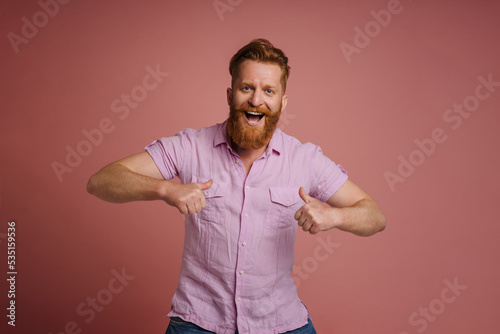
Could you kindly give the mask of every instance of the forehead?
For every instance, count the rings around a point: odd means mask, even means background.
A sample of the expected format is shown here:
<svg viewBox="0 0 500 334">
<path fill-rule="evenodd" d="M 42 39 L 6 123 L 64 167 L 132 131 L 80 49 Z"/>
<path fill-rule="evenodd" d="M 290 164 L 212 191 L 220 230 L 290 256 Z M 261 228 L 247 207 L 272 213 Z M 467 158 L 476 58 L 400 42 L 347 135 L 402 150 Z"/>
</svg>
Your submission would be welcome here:
<svg viewBox="0 0 500 334">
<path fill-rule="evenodd" d="M 278 65 L 270 63 L 264 63 L 250 60 L 246 60 L 240 64 L 236 80 L 237 82 L 248 81 L 254 83 L 276 85 L 276 86 L 280 84 L 281 76 L 281 69 Z"/>
</svg>

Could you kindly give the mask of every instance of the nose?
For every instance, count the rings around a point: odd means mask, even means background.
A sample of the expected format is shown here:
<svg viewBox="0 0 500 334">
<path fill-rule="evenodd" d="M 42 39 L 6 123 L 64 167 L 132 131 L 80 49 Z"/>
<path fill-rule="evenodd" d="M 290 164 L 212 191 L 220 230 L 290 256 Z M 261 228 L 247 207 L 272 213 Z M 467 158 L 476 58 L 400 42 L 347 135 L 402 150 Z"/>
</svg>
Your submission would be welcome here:
<svg viewBox="0 0 500 334">
<path fill-rule="evenodd" d="M 258 90 L 255 90 L 252 95 L 250 99 L 249 98 L 249 103 L 251 106 L 258 107 L 264 102 L 261 101 L 263 101 Z"/>
</svg>

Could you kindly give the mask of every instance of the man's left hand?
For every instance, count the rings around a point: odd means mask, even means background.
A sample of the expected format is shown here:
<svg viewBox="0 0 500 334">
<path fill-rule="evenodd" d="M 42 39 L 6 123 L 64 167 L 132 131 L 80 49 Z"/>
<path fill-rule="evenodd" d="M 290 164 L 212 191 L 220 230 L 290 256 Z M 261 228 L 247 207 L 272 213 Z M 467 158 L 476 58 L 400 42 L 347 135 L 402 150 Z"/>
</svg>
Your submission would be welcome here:
<svg viewBox="0 0 500 334">
<path fill-rule="evenodd" d="M 305 203 L 300 209 L 296 211 L 294 217 L 298 222 L 298 226 L 301 226 L 304 231 L 308 231 L 312 234 L 316 234 L 320 231 L 328 230 L 334 227 L 333 218 L 335 208 L 308 195 L 301 186 L 299 190 L 299 195 Z"/>
</svg>

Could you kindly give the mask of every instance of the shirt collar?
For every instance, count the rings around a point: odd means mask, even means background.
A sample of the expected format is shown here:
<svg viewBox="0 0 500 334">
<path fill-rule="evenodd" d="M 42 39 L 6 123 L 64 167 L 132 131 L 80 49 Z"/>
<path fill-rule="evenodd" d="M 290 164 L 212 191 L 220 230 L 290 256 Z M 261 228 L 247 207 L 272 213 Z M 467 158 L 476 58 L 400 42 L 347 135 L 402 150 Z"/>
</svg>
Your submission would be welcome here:
<svg viewBox="0 0 500 334">
<path fill-rule="evenodd" d="M 275 151 L 279 156 L 283 150 L 283 132 L 278 128 L 276 128 L 272 137 L 269 144 L 267 151 L 270 153 L 271 151 Z"/>
<path fill-rule="evenodd" d="M 265 153 L 267 156 L 274 150 L 279 156 L 283 150 L 283 132 L 277 127 L 270 141 L 267 149 Z M 213 145 L 215 147 L 221 144 L 226 144 L 228 148 L 230 148 L 230 144 L 227 139 L 227 120 L 219 125 L 219 128 L 215 135 Z"/>
<path fill-rule="evenodd" d="M 218 129 L 215 134 L 214 139 L 213 146 L 215 147 L 221 144 L 227 144 L 229 147 L 229 144 L 226 137 L 226 129 L 227 119 L 226 121 L 220 124 L 218 124 Z"/>
</svg>

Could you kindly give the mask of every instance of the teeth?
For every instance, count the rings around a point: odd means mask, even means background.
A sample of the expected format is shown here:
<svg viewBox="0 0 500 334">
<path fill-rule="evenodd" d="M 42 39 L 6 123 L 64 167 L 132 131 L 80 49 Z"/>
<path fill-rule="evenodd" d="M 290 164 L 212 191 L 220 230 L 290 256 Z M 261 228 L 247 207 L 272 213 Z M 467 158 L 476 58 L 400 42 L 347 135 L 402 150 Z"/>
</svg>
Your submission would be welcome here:
<svg viewBox="0 0 500 334">
<path fill-rule="evenodd" d="M 265 114 L 251 111 L 247 111 L 248 114 L 259 116 L 263 115 Z"/>
</svg>

